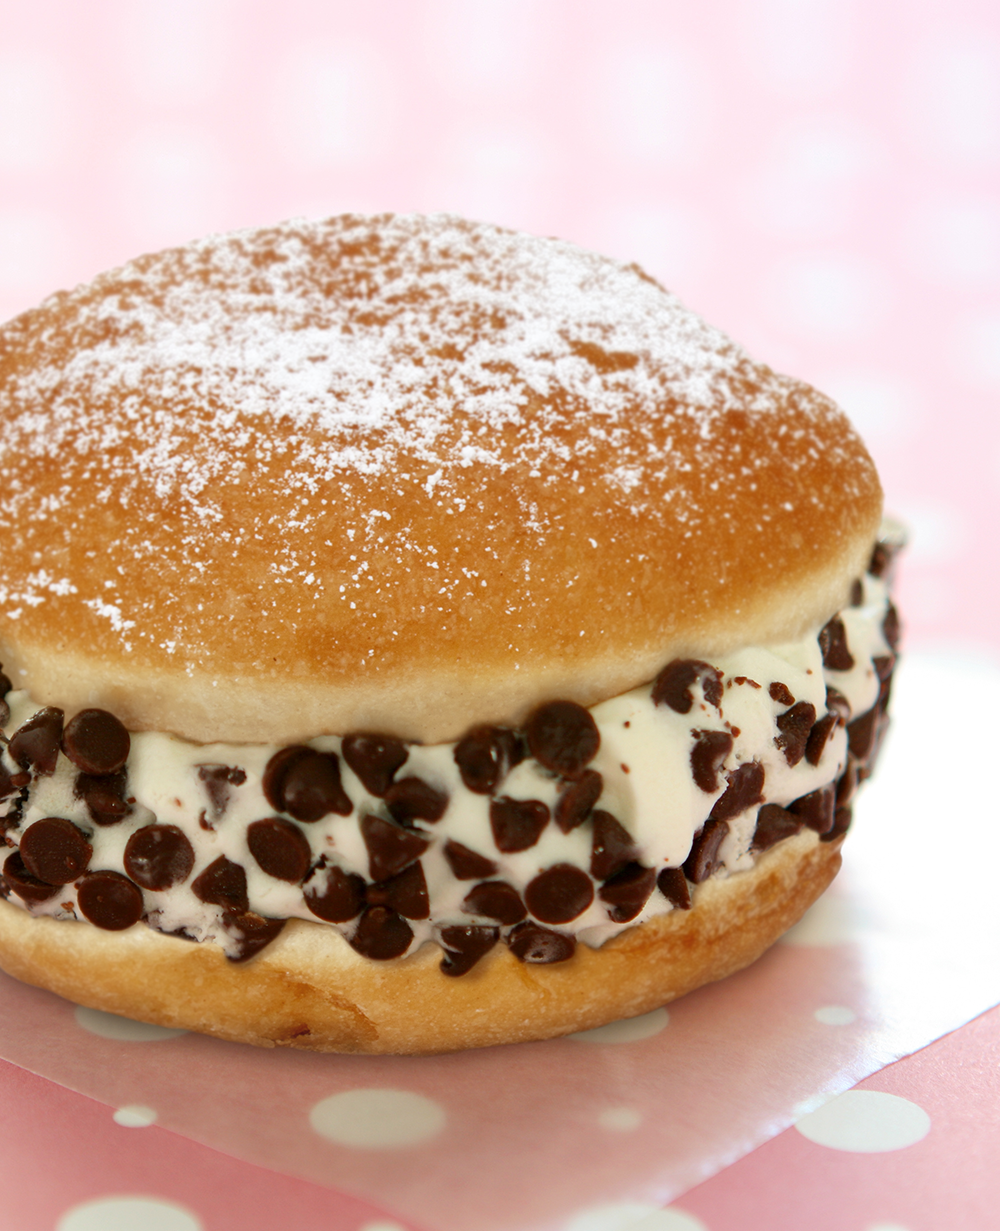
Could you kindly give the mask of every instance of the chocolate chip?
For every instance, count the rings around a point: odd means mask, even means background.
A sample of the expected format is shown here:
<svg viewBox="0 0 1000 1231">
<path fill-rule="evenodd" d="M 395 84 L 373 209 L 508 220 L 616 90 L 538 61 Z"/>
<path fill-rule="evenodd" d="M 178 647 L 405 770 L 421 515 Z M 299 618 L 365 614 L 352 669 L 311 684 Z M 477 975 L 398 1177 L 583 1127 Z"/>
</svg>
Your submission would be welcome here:
<svg viewBox="0 0 1000 1231">
<path fill-rule="evenodd" d="M 831 670 L 846 671 L 851 670 L 856 663 L 848 647 L 846 632 L 843 621 L 835 615 L 819 632 L 819 643 L 822 653 L 823 665 Z"/>
<path fill-rule="evenodd" d="M 445 952 L 440 965 L 441 971 L 450 976 L 459 976 L 465 974 L 488 952 L 495 946 L 499 937 L 499 929 L 472 925 L 455 925 L 440 928 L 440 942 Z"/>
<path fill-rule="evenodd" d="M 151 824 L 136 830 L 130 837 L 125 847 L 124 866 L 130 878 L 139 885 L 152 891 L 164 891 L 186 880 L 193 868 L 195 857 L 193 848 L 188 838 L 178 826 L 167 824 Z"/>
<path fill-rule="evenodd" d="M 564 863 L 547 868 L 531 880 L 525 890 L 525 901 L 529 911 L 536 919 L 549 923 L 566 923 L 580 916 L 590 906 L 594 896 L 593 882 L 586 872 L 572 864 Z"/>
<path fill-rule="evenodd" d="M 552 931 L 527 920 L 513 929 L 507 937 L 507 943 L 511 951 L 518 960 L 530 964 L 551 964 L 569 960 L 575 952 L 576 942 L 573 936 Z"/>
<path fill-rule="evenodd" d="M 537 842 L 549 819 L 549 810 L 545 804 L 535 800 L 517 800 L 502 796 L 490 802 L 490 824 L 497 849 L 504 853 L 512 853 L 528 849 Z"/>
<path fill-rule="evenodd" d="M 6 858 L 3 869 L 3 878 L 9 889 L 19 897 L 28 902 L 41 902 L 49 900 L 59 892 L 61 887 L 42 882 L 28 872 L 19 851 L 15 851 Z"/>
<path fill-rule="evenodd" d="M 252 822 L 247 828 L 247 839 L 250 852 L 262 870 L 274 878 L 293 883 L 300 883 L 309 869 L 312 857 L 310 844 L 300 829 L 291 822 L 281 818 L 273 817 Z"/>
<path fill-rule="evenodd" d="M 205 903 L 220 905 L 231 910 L 244 911 L 248 910 L 247 882 L 244 868 L 223 856 L 219 856 L 196 877 L 191 886 L 196 896 Z"/>
<path fill-rule="evenodd" d="M 795 700 L 794 696 L 785 684 L 781 682 L 773 682 L 769 687 L 769 694 L 772 700 L 781 705 L 790 706 L 794 704 Z"/>
<path fill-rule="evenodd" d="M 838 807 L 835 811 L 833 824 L 827 832 L 821 835 L 821 842 L 830 842 L 846 833 L 851 823 L 852 811 L 850 806 Z"/>
<path fill-rule="evenodd" d="M 826 685 L 826 705 L 828 712 L 835 714 L 839 723 L 846 724 L 852 714 L 850 704 L 844 694 L 832 686 Z"/>
<path fill-rule="evenodd" d="M 460 880 L 484 879 L 493 875 L 497 868 L 495 862 L 453 840 L 448 840 L 444 847 L 444 854 L 455 877 Z"/>
<path fill-rule="evenodd" d="M 775 744 L 784 754 L 786 761 L 791 768 L 802 760 L 816 717 L 816 709 L 810 702 L 801 701 L 777 716 L 776 723 L 780 734 L 775 739 Z"/>
<path fill-rule="evenodd" d="M 36 712 L 15 731 L 8 742 L 8 753 L 22 769 L 30 769 L 40 775 L 50 775 L 55 771 L 63 728 L 63 710 L 52 707 L 45 707 Z"/>
<path fill-rule="evenodd" d="M 5 727 L 9 721 L 10 717 L 10 708 L 5 699 L 0 699 L 0 727 Z"/>
<path fill-rule="evenodd" d="M 879 714 L 878 707 L 874 706 L 852 722 L 848 724 L 848 745 L 851 753 L 862 763 L 866 763 L 875 751 L 878 730 L 878 722 Z"/>
<path fill-rule="evenodd" d="M 197 766 L 199 779 L 204 783 L 215 818 L 218 819 L 226 810 L 231 794 L 230 787 L 243 785 L 246 780 L 246 772 L 241 768 L 222 764 L 202 763 Z"/>
<path fill-rule="evenodd" d="M 881 682 L 885 683 L 891 679 L 895 665 L 896 657 L 893 653 L 889 655 L 882 655 L 873 657 L 872 664 Z"/>
<path fill-rule="evenodd" d="M 409 919 L 420 920 L 428 918 L 430 914 L 428 892 L 422 867 L 418 860 L 397 875 L 384 881 L 367 886 L 365 893 L 366 901 L 369 906 L 384 906 Z"/>
<path fill-rule="evenodd" d="M 35 878 L 51 885 L 64 885 L 72 883 L 86 870 L 94 850 L 82 831 L 65 818 L 51 817 L 35 821 L 26 828 L 21 838 L 19 849 L 26 869 Z"/>
<path fill-rule="evenodd" d="M 687 879 L 695 884 L 700 884 L 711 876 L 721 865 L 718 855 L 721 845 L 729 830 L 727 821 L 719 819 L 709 819 L 695 839 L 688 857 L 682 866 Z"/>
<path fill-rule="evenodd" d="M 793 801 L 787 808 L 808 827 L 821 834 L 827 832 L 833 824 L 836 789 L 832 783 Z"/>
<path fill-rule="evenodd" d="M 473 728 L 455 747 L 454 758 L 464 783 L 469 790 L 479 794 L 490 794 L 510 769 L 519 764 L 523 757 L 516 733 L 508 728 L 484 725 Z"/>
<path fill-rule="evenodd" d="M 127 801 L 127 774 L 124 768 L 113 774 L 105 776 L 96 776 L 81 773 L 77 775 L 74 786 L 75 795 L 85 802 L 91 819 L 98 825 L 105 826 L 116 824 L 131 812 L 131 807 Z"/>
<path fill-rule="evenodd" d="M 390 879 L 421 856 L 429 845 L 429 840 L 414 830 L 409 830 L 388 820 L 369 814 L 362 817 L 361 830 L 369 857 L 369 876 L 375 882 Z"/>
<path fill-rule="evenodd" d="M 304 745 L 293 745 L 279 751 L 268 762 L 261 782 L 265 796 L 276 811 L 287 813 L 299 821 L 313 822 L 332 812 L 341 815 L 350 815 L 354 807 L 341 786 L 338 757 L 333 753 L 322 753 Z"/>
<path fill-rule="evenodd" d="M 77 900 L 80 911 L 89 922 L 102 929 L 114 931 L 127 929 L 139 921 L 143 913 L 143 898 L 140 889 L 124 876 L 114 871 L 106 870 L 86 873 L 77 883 Z"/>
<path fill-rule="evenodd" d="M 803 820 L 784 808 L 771 804 L 765 804 L 760 808 L 752 841 L 752 849 L 756 851 L 766 850 L 780 841 L 799 832 L 804 824 Z"/>
<path fill-rule="evenodd" d="M 693 779 L 700 789 L 708 793 L 713 793 L 719 788 L 718 775 L 723 763 L 732 750 L 733 738 L 727 731 L 697 730 L 692 733 L 695 740 L 690 756 Z"/>
<path fill-rule="evenodd" d="M 557 799 L 554 812 L 554 818 L 562 833 L 568 833 L 586 820 L 601 794 L 603 787 L 603 778 L 599 772 L 587 769 L 577 780 L 568 784 Z"/>
<path fill-rule="evenodd" d="M 363 955 L 374 960 L 390 960 L 401 956 L 408 950 L 413 938 L 413 933 L 406 921 L 393 911 L 384 907 L 376 906 L 365 909 L 350 943 L 354 949 Z"/>
<path fill-rule="evenodd" d="M 281 789 L 285 811 L 297 820 L 305 822 L 314 822 L 331 813 L 348 816 L 354 810 L 351 801 L 342 788 L 337 754 L 319 752 L 309 749 L 307 754 L 297 758 L 292 762 L 284 776 Z"/>
<path fill-rule="evenodd" d="M 130 736 L 124 725 L 112 714 L 102 709 L 93 708 L 80 711 L 66 724 L 62 736 L 62 748 L 67 757 L 83 772 L 94 775 L 106 775 L 114 773 L 124 766 L 130 750 Z"/>
<path fill-rule="evenodd" d="M 859 577 L 852 582 L 849 598 L 849 605 L 853 607 L 859 607 L 863 605 L 864 599 L 864 589 L 862 580 Z"/>
<path fill-rule="evenodd" d="M 765 777 L 764 767 L 754 760 L 741 765 L 727 775 L 727 788 L 713 806 L 710 815 L 712 819 L 724 821 L 738 815 L 754 805 L 762 802 Z"/>
<path fill-rule="evenodd" d="M 657 878 L 657 886 L 662 894 L 676 908 L 685 910 L 690 909 L 692 904 L 687 879 L 682 868 L 676 867 L 668 867 L 661 870 Z"/>
<path fill-rule="evenodd" d="M 885 542 L 877 542 L 874 547 L 868 568 L 868 572 L 873 576 L 879 578 L 886 576 L 889 571 L 898 550 L 898 546 Z"/>
<path fill-rule="evenodd" d="M 810 731 L 805 747 L 805 756 L 807 763 L 813 766 L 818 766 L 829 738 L 838 726 L 839 720 L 836 713 L 828 713 L 818 720 Z"/>
<path fill-rule="evenodd" d="M 704 698 L 709 704 L 717 707 L 722 700 L 722 673 L 706 662 L 690 659 L 675 659 L 661 670 L 654 683 L 652 694 L 654 705 L 666 704 L 681 715 L 689 713 L 694 702 L 693 687 L 700 680 Z"/>
<path fill-rule="evenodd" d="M 900 639 L 901 629 L 898 612 L 894 604 L 890 601 L 882 624 L 883 636 L 892 651 L 897 651 Z"/>
<path fill-rule="evenodd" d="M 345 872 L 337 866 L 332 866 L 327 870 L 325 887 L 320 888 L 323 882 L 322 873 L 317 873 L 306 886 L 304 896 L 307 907 L 316 916 L 329 922 L 346 922 L 357 917 L 364 906 L 365 883 L 362 877 Z"/>
<path fill-rule="evenodd" d="M 525 729 L 529 750 L 534 758 L 545 768 L 564 777 L 574 778 L 580 775 L 599 750 L 600 738 L 595 721 L 588 710 L 571 701 L 553 701 L 538 707 L 529 717 Z"/>
<path fill-rule="evenodd" d="M 369 733 L 354 733 L 343 738 L 341 751 L 345 761 L 369 793 L 378 797 L 384 796 L 392 781 L 395 773 L 408 759 L 408 749 L 403 742 L 393 737 Z"/>
<path fill-rule="evenodd" d="M 18 788 L 13 781 L 11 776 L 0 761 L 0 801 L 5 801 L 17 792 Z"/>
<path fill-rule="evenodd" d="M 6 697 L 7 694 L 12 690 L 13 686 L 12 682 L 5 672 L 0 669 L 0 696 Z"/>
<path fill-rule="evenodd" d="M 596 810 L 592 815 L 593 836 L 590 870 L 595 879 L 603 881 L 613 876 L 637 858 L 639 852 L 631 836 L 613 815 L 603 810 Z"/>
<path fill-rule="evenodd" d="M 244 962 L 255 956 L 275 939 L 285 927 L 287 920 L 267 918 L 251 911 L 224 911 L 222 921 L 224 926 L 238 944 L 237 952 L 227 955 L 228 960 L 235 963 Z"/>
<path fill-rule="evenodd" d="M 396 821 L 403 825 L 409 825 L 415 820 L 419 819 L 434 823 L 441 819 L 448 805 L 448 796 L 417 777 L 407 777 L 391 785 L 385 793 L 385 803 L 390 813 Z"/>
<path fill-rule="evenodd" d="M 526 918 L 527 911 L 516 889 L 508 883 L 500 881 L 489 881 L 476 886 L 465 898 L 462 904 L 462 912 L 496 920 L 502 924 L 509 925 L 517 923 Z"/>
<path fill-rule="evenodd" d="M 609 916 L 613 921 L 621 923 L 629 922 L 637 916 L 646 904 L 656 884 L 656 874 L 653 869 L 645 867 L 638 863 L 631 863 L 607 881 L 599 890 L 599 898 L 609 906 Z"/>
</svg>

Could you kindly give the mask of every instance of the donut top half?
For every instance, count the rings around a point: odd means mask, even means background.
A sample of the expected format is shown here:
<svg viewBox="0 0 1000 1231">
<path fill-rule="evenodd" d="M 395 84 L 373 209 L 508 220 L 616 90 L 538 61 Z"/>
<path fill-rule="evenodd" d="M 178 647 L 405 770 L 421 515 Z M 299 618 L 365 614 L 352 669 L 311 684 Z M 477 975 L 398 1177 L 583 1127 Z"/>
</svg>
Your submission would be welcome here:
<svg viewBox="0 0 1000 1231">
<path fill-rule="evenodd" d="M 46 705 L 107 707 L 133 729 L 168 730 L 195 740 L 277 742 L 365 728 L 430 742 L 456 738 L 475 722 L 516 722 L 541 701 L 559 696 L 588 706 L 649 680 L 668 658 L 786 642 L 821 624 L 843 604 L 876 536 L 882 497 L 872 461 L 844 415 L 820 392 L 757 363 L 638 269 L 573 247 L 447 216 L 384 216 L 302 222 L 214 237 L 140 259 L 20 316 L 0 330 L 0 655 L 14 681 Z"/>
</svg>

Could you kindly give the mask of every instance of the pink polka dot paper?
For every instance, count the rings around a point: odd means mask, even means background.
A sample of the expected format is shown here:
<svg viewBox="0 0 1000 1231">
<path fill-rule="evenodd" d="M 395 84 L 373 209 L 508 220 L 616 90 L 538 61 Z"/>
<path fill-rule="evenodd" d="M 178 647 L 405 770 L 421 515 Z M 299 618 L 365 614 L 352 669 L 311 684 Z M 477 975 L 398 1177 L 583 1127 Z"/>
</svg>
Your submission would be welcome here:
<svg viewBox="0 0 1000 1231">
<path fill-rule="evenodd" d="M 878 1152 L 919 1140 L 928 1127 L 918 1111 L 849 1091 L 858 1080 L 939 1037 L 1000 1000 L 1000 908 L 991 889 L 997 825 L 977 804 L 976 782 L 952 779 L 967 735 L 947 722 L 949 699 L 979 685 L 1000 686 L 1000 674 L 916 654 L 900 669 L 895 726 L 878 776 L 867 786 L 846 849 L 846 867 L 835 885 L 779 945 L 748 971 L 644 1016 L 550 1042 L 436 1057 L 357 1057 L 256 1050 L 73 1006 L 46 993 L 0 978 L 0 1056 L 107 1104 L 121 1128 L 162 1127 L 241 1158 L 366 1199 L 433 1231 L 555 1228 L 604 1206 L 655 1209 L 797 1121 L 800 1133 L 832 1149 Z M 927 858 L 945 800 L 978 856 L 964 872 L 963 886 L 942 911 L 940 869 Z M 941 759 L 928 762 L 920 741 L 931 734 Z"/>
</svg>

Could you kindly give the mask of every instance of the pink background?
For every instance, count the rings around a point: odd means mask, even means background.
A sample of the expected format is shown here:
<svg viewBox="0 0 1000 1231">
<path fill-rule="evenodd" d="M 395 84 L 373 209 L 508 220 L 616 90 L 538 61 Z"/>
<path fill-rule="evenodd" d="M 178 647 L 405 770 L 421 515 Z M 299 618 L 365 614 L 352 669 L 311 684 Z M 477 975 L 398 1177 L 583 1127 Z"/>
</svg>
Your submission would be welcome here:
<svg viewBox="0 0 1000 1231">
<path fill-rule="evenodd" d="M 36 0 L 30 5 L 0 0 L 0 317 L 134 255 L 211 231 L 352 210 L 451 210 L 539 233 L 553 233 L 639 263 L 772 365 L 814 381 L 839 399 L 863 431 L 883 475 L 889 503 L 914 529 L 900 590 L 910 647 L 1000 648 L 1000 592 L 995 534 L 1000 515 L 1000 51 L 1000 15 L 987 0 L 676 0 L 324 0 Z M 985 1077 L 1000 1042 L 995 1013 L 865 1083 L 923 1101 L 936 1125 L 925 1141 L 897 1154 L 858 1157 L 823 1151 L 789 1131 L 680 1202 L 712 1231 L 808 1226 L 836 1231 L 973 1226 L 970 1160 L 996 1115 L 996 1092 Z M 0 1227 L 52 1228 L 69 1202 L 115 1191 L 149 1191 L 183 1201 L 176 1176 L 188 1177 L 206 1231 L 299 1225 L 350 1230 L 379 1221 L 378 1210 L 230 1160 L 158 1128 L 120 1129 L 98 1105 L 4 1065 L 0 1080 L 14 1123 L 46 1126 L 16 1135 L 17 1166 L 30 1169 L 54 1140 L 69 1161 L 73 1141 L 90 1140 L 97 1160 L 83 1175 L 67 1160 L 44 1205 L 0 1211 Z M 961 1171 L 966 1214 L 940 1200 L 933 1169 Z M 811 1177 L 789 1192 L 788 1174 Z"/>
</svg>

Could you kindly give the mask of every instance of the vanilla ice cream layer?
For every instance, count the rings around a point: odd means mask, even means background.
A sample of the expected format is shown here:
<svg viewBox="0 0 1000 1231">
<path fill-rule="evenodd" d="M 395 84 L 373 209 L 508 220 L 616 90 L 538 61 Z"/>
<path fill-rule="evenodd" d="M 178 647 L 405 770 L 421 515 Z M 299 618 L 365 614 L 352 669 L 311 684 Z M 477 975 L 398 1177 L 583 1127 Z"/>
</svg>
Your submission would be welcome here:
<svg viewBox="0 0 1000 1231">
<path fill-rule="evenodd" d="M 652 683 L 599 704 L 590 711 L 600 735 L 599 750 L 586 768 L 599 772 L 604 784 L 596 808 L 612 815 L 633 839 L 636 862 L 657 872 L 683 865 L 733 772 L 753 761 L 763 769 L 762 798 L 730 818 L 713 876 L 726 876 L 753 867 L 756 856 L 752 845 L 759 809 L 764 803 L 785 806 L 839 780 L 849 760 L 843 713 L 814 765 L 803 755 L 790 765 L 777 720 L 795 703 L 811 703 L 819 720 L 828 712 L 828 686 L 846 698 L 852 720 L 874 709 L 882 683 L 874 660 L 894 657 L 883 628 L 890 607 L 885 580 L 868 574 L 854 591 L 853 604 L 839 613 L 853 667 L 844 671 L 825 666 L 819 631 L 791 644 L 743 649 L 710 663 L 722 676 L 721 699 L 714 705 L 700 681 L 693 686 L 690 712 L 655 703 Z M 276 814 L 263 792 L 262 777 L 278 746 L 196 745 L 167 733 L 133 733 L 126 768 L 130 811 L 119 823 L 96 825 L 77 789 L 78 768 L 60 751 L 54 773 L 39 775 L 6 802 L 6 844 L 15 848 L 28 828 L 41 818 L 64 817 L 80 829 L 94 848 L 88 869 L 125 873 L 125 846 L 136 829 L 155 823 L 178 826 L 194 848 L 194 866 L 185 881 L 161 892 L 142 889 L 145 921 L 155 929 L 219 943 L 231 957 L 240 957 L 240 943 L 223 918 L 223 907 L 200 900 L 191 885 L 220 855 L 245 869 L 249 910 L 266 919 L 300 918 L 336 928 L 350 942 L 359 922 L 325 923 L 309 910 L 302 884 L 283 881 L 261 870 L 248 845 L 248 825 Z M 406 920 L 414 935 L 408 951 L 439 938 L 443 926 L 498 926 L 496 920 L 472 915 L 462 904 L 477 881 L 457 878 L 444 850 L 455 842 L 495 864 L 487 880 L 507 882 L 524 899 L 526 887 L 544 870 L 567 863 L 591 876 L 593 826 L 585 822 L 565 833 L 551 818 L 531 847 L 511 853 L 498 850 L 490 822 L 491 796 L 467 789 L 455 757 L 455 743 L 432 746 L 407 745 L 407 758 L 395 779 L 417 777 L 448 798 L 438 822 L 414 821 L 410 827 L 429 843 L 420 858 L 429 900 L 429 918 Z M 307 885 L 321 889 L 332 868 L 374 881 L 360 819 L 369 816 L 391 819 L 384 800 L 371 795 L 341 755 L 341 738 L 326 735 L 309 741 L 312 749 L 339 754 L 342 786 L 353 806 L 351 815 L 330 814 L 311 824 L 283 818 L 300 829 L 313 855 Z M 631 926 L 675 908 L 656 887 L 638 914 L 624 923 L 614 922 L 594 877 L 594 898 L 587 908 L 556 930 L 595 946 Z M 540 802 L 552 813 L 567 782 L 529 756 L 507 773 L 492 795 Z M 715 791 L 703 790 L 692 771 L 694 742 L 706 732 L 727 732 L 733 744 L 719 767 Z M 9 901 L 31 912 L 66 919 L 82 919 L 75 884 L 68 884 L 46 901 L 23 902 L 14 889 Z M 40 708 L 25 691 L 11 691 L 4 735 L 8 738 Z M 198 771 L 205 764 L 239 769 L 221 806 Z M 11 776 L 20 772 L 5 746 L 2 763 Z"/>
</svg>

